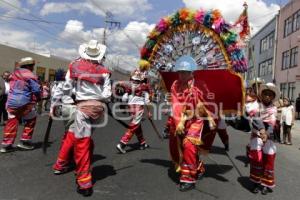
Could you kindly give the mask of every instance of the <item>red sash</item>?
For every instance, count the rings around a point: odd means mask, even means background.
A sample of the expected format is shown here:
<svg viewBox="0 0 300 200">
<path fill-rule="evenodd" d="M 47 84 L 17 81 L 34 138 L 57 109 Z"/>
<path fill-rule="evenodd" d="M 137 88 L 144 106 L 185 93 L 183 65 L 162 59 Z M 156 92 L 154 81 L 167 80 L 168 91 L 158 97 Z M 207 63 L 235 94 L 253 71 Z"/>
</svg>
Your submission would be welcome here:
<svg viewBox="0 0 300 200">
<path fill-rule="evenodd" d="M 91 62 L 87 60 L 82 59 L 78 59 L 70 64 L 69 68 L 70 70 L 70 75 L 71 79 L 78 79 L 88 81 L 92 83 L 101 84 L 103 84 L 103 80 L 102 76 L 98 76 L 106 73 L 110 74 L 110 71 L 104 67 L 99 64 L 96 64 Z"/>
</svg>

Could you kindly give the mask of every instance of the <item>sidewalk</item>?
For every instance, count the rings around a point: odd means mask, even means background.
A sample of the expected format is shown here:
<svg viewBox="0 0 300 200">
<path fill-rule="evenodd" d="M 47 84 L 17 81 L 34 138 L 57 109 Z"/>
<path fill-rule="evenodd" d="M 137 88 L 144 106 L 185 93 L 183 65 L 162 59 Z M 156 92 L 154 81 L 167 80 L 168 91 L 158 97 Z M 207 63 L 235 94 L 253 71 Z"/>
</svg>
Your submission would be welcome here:
<svg viewBox="0 0 300 200">
<path fill-rule="evenodd" d="M 295 124 L 292 128 L 292 139 L 293 145 L 291 146 L 294 146 L 298 148 L 300 147 L 300 120 L 295 120 Z M 281 134 L 282 136 L 282 133 Z"/>
</svg>

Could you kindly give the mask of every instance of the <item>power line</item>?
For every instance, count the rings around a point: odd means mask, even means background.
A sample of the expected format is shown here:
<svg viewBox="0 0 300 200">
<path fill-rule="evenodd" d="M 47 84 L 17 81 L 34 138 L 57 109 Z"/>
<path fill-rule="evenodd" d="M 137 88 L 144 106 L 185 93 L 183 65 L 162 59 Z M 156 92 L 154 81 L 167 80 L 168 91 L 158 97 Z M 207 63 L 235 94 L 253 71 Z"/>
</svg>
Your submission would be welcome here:
<svg viewBox="0 0 300 200">
<path fill-rule="evenodd" d="M 71 42 L 72 44 L 77 46 L 77 44 L 75 44 L 72 40 L 68 42 L 65 41 L 55 35 L 55 34 L 40 26 L 33 21 L 31 21 L 27 20 L 27 21 L 35 26 L 41 30 L 47 33 L 49 36 L 50 37 L 54 40 L 65 43 L 66 44 L 70 45 Z M 38 20 L 45 22 L 46 22 L 45 20 L 32 14 L 27 12 L 27 10 L 17 7 L 14 5 L 4 0 L 0 0 L 2 2 L 18 10 L 23 11 L 27 13 L 31 16 Z"/>
</svg>

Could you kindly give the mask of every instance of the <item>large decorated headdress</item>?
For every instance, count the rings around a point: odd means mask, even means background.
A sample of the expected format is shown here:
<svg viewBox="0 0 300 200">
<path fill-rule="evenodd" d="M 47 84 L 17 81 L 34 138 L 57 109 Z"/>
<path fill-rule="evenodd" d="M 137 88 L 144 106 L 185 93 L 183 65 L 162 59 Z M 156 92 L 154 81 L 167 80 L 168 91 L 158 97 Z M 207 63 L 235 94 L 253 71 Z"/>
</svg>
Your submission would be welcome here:
<svg viewBox="0 0 300 200">
<path fill-rule="evenodd" d="M 244 92 L 243 79 L 239 74 L 247 71 L 247 62 L 243 50 L 244 44 L 242 41 L 243 37 L 238 33 L 236 33 L 234 25 L 226 23 L 220 12 L 217 10 L 206 11 L 202 9 L 195 11 L 183 8 L 172 15 L 162 18 L 148 36 L 146 42 L 140 52 L 141 56 L 140 67 L 151 66 L 150 70 L 161 73 L 165 87 L 169 90 L 172 84 L 178 77 L 176 73 L 176 64 L 182 57 L 186 56 L 192 59 L 196 62 L 196 70 L 194 71 L 195 85 L 201 89 L 207 96 L 203 99 L 208 102 L 217 103 L 222 110 L 231 112 L 239 110 L 237 105 L 243 108 L 244 98 Z M 230 90 L 232 95 L 227 95 Z"/>
<path fill-rule="evenodd" d="M 162 18 L 148 36 L 145 44 L 141 50 L 141 66 L 149 65 L 161 71 L 173 71 L 177 59 L 183 55 L 188 55 L 194 58 L 198 66 L 198 69 L 230 69 L 236 72 L 245 72 L 247 69 L 247 63 L 242 50 L 242 45 L 239 39 L 239 35 L 233 31 L 233 26 L 225 22 L 225 21 L 218 10 L 206 11 L 202 10 L 194 11 L 184 8 L 172 15 Z"/>
</svg>

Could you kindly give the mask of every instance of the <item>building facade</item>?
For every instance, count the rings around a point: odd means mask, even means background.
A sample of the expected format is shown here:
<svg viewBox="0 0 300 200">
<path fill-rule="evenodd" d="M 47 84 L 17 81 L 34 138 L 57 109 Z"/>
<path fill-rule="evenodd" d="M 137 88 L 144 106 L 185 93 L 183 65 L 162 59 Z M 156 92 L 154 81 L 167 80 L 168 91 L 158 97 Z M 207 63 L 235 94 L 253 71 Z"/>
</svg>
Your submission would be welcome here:
<svg viewBox="0 0 300 200">
<path fill-rule="evenodd" d="M 259 77 L 265 80 L 265 82 L 274 82 L 275 61 L 276 43 L 276 28 L 277 24 L 278 16 L 276 16 L 271 20 L 251 38 L 248 44 L 247 53 L 249 63 L 249 67 L 248 71 L 246 75 L 246 80 L 248 81 L 254 79 L 255 77 Z"/>
<path fill-rule="evenodd" d="M 278 38 L 276 60 L 276 68 L 275 75 L 276 85 L 280 88 L 282 97 L 288 97 L 294 102 L 300 92 L 300 58 L 298 54 L 299 50 L 300 34 L 300 0 L 291 0 L 288 4 L 281 8 L 279 16 L 278 25 Z"/>
<path fill-rule="evenodd" d="M 0 75 L 2 75 L 4 71 L 8 71 L 12 72 L 20 59 L 24 57 L 31 57 L 35 59 L 36 63 L 34 70 L 34 73 L 43 81 L 53 81 L 55 77 L 55 71 L 60 68 L 66 70 L 68 69 L 69 63 L 72 61 L 54 56 L 46 56 L 40 55 L 30 52 L 12 47 L 0 44 Z M 129 80 L 130 73 L 126 71 L 119 69 L 112 69 L 112 80 Z"/>
<path fill-rule="evenodd" d="M 24 57 L 31 57 L 36 60 L 36 64 L 34 70 L 34 71 L 39 78 L 43 81 L 53 81 L 55 77 L 55 71 L 60 68 L 64 69 L 65 70 L 67 69 L 70 62 L 70 60 L 60 58 L 53 56 L 49 56 L 49 57 L 41 55 L 40 55 L 27 51 L 4 45 L 0 44 L 0 76 L 4 71 L 8 71 L 12 72 L 20 59 Z"/>
</svg>

